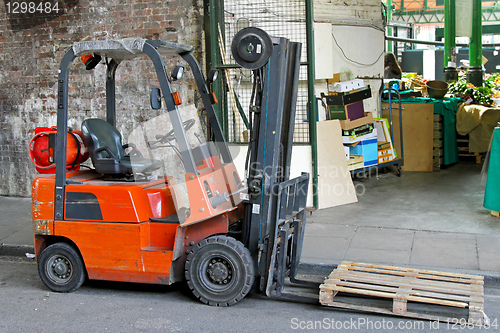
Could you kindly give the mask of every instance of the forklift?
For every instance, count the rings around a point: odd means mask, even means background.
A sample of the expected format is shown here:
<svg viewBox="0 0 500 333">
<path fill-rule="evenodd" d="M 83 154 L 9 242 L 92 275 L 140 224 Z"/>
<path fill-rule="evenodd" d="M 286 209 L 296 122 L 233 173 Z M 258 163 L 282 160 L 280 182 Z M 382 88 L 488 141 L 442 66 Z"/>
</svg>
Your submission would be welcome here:
<svg viewBox="0 0 500 333">
<path fill-rule="evenodd" d="M 32 199 L 34 242 L 40 278 L 49 289 L 58 292 L 70 292 L 79 288 L 86 279 L 171 285 L 185 280 L 194 296 L 203 303 L 215 306 L 228 306 L 238 303 L 252 290 L 273 297 L 301 297 L 287 290 L 289 285 L 318 287 L 320 282 L 300 279 L 297 272 L 303 243 L 309 174 L 290 179 L 290 168 L 300 61 L 301 44 L 283 38 L 271 37 L 261 29 L 251 27 L 240 30 L 230 46 L 236 62 L 254 73 L 250 112 L 250 134 L 245 177 L 241 178 L 237 171 L 213 106 L 218 101 L 209 88 L 216 75 L 214 70 L 205 78 L 193 53 L 194 47 L 166 41 L 132 38 L 74 43 L 62 58 L 58 77 L 57 128 L 50 133 L 43 153 L 55 164 L 55 174 L 40 175 L 33 180 Z M 80 57 L 87 70 L 93 70 L 100 62 L 106 65 L 106 113 L 103 118 L 86 118 L 81 124 L 81 134 L 92 163 L 88 167 L 68 161 L 68 89 L 70 65 Z M 151 108 L 156 114 L 135 129 L 125 138 L 117 129 L 116 92 L 115 75 L 120 65 L 140 58 L 152 60 L 159 88 L 152 88 L 149 97 Z M 181 80 L 184 72 L 191 74 L 197 89 L 195 96 L 198 106 L 183 104 L 180 93 L 173 88 L 176 81 Z M 194 120 L 185 116 L 202 114 L 198 128 L 208 127 L 211 131 L 205 135 L 188 133 L 197 127 Z M 177 65 L 167 74 L 164 58 Z M 163 103 L 167 112 L 160 115 Z"/>
</svg>

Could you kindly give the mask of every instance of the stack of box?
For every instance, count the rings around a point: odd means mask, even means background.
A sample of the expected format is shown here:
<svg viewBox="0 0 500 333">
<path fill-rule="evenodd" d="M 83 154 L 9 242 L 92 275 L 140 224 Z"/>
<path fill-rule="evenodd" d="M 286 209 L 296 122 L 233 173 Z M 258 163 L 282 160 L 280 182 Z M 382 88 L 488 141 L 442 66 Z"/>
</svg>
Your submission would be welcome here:
<svg viewBox="0 0 500 333">
<path fill-rule="evenodd" d="M 326 100 L 327 110 L 327 119 L 331 120 L 335 119 L 344 120 L 355 120 L 364 117 L 364 112 L 363 99 L 371 97 L 371 89 L 364 87 L 364 81 L 359 79 L 343 82 L 332 82 L 336 79 L 330 79 L 328 82 L 328 95 L 322 94 L 322 98 Z"/>
<path fill-rule="evenodd" d="M 396 152 L 393 146 L 392 140 L 390 135 L 389 126 L 389 121 L 384 118 L 375 119 L 375 123 L 374 123 L 378 133 L 377 138 L 378 162 L 378 164 L 382 164 L 387 163 L 392 161 L 397 157 Z"/>
<path fill-rule="evenodd" d="M 322 94 L 322 99 L 326 102 L 327 110 L 327 120 L 339 119 L 342 131 L 344 145 L 349 148 L 349 153 L 346 152 L 349 170 L 353 170 L 378 164 L 377 163 L 377 131 L 374 126 L 372 113 L 368 112 L 365 114 L 363 100 L 372 96 L 370 87 L 364 87 L 364 81 L 359 79 L 342 82 L 337 82 L 337 78 L 328 80 L 328 95 Z"/>
</svg>

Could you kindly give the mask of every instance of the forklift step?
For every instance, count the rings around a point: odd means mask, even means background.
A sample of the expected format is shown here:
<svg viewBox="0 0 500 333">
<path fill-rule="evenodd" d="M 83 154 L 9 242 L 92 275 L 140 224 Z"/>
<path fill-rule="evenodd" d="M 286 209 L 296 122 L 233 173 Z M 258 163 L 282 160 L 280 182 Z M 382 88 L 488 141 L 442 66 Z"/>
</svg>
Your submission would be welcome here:
<svg viewBox="0 0 500 333">
<path fill-rule="evenodd" d="M 361 263 L 344 261 L 334 270 L 320 287 L 320 303 L 327 306 L 350 309 L 443 322 L 456 323 L 458 319 L 471 325 L 483 326 L 488 320 L 484 312 L 484 277 L 482 276 L 434 271 L 418 269 Z"/>
</svg>

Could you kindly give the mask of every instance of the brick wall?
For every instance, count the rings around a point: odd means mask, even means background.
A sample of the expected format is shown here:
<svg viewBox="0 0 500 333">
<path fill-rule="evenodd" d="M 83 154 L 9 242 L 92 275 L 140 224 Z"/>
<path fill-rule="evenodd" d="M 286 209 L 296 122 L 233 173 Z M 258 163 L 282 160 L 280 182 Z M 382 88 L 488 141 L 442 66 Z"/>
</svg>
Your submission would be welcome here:
<svg viewBox="0 0 500 333">
<path fill-rule="evenodd" d="M 36 173 L 35 169 L 28 156 L 28 145 L 37 126 L 54 126 L 56 122 L 56 85 L 59 62 L 67 47 L 74 41 L 111 38 L 138 37 L 171 41 L 197 46 L 197 57 L 201 62 L 202 40 L 202 0 L 183 1 L 179 0 L 165 1 L 110 0 L 106 1 L 80 0 L 57 1 L 60 12 L 24 14 L 9 13 L 14 7 L 5 0 L 0 8 L 0 195 L 29 196 L 31 192 L 31 182 Z M 134 124 L 119 123 L 122 117 L 138 121 L 151 115 L 148 97 L 149 88 L 155 84 L 154 75 L 150 68 L 150 62 L 143 60 L 125 64 L 130 71 L 117 70 L 117 114 L 119 127 L 130 127 Z M 76 60 L 72 66 L 70 81 L 69 125 L 78 128 L 82 119 L 95 116 L 104 116 L 105 104 L 105 86 L 101 84 L 105 75 L 105 66 L 101 64 L 94 71 L 86 71 Z M 48 0 L 53 3 L 58 0 Z"/>
</svg>

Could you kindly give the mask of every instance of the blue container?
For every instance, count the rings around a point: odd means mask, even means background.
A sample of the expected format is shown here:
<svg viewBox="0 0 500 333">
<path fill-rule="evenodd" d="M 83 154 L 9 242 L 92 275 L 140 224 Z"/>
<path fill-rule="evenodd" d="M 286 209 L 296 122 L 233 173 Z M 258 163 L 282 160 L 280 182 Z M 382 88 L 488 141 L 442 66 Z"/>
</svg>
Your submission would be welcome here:
<svg viewBox="0 0 500 333">
<path fill-rule="evenodd" d="M 371 139 L 362 140 L 356 145 L 350 148 L 350 155 L 362 155 L 364 159 L 364 166 L 366 167 L 375 165 L 379 164 L 378 163 L 377 138 L 369 138 Z"/>
</svg>

